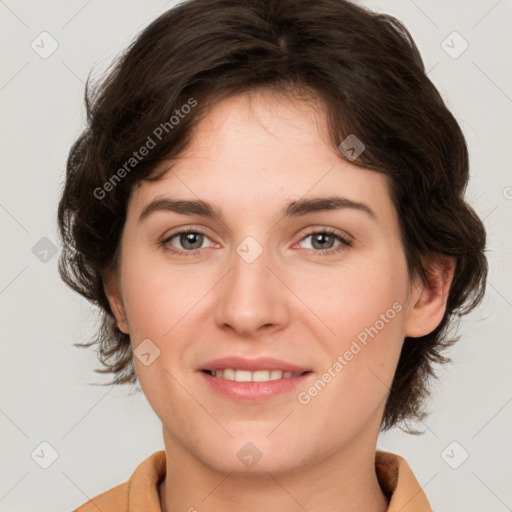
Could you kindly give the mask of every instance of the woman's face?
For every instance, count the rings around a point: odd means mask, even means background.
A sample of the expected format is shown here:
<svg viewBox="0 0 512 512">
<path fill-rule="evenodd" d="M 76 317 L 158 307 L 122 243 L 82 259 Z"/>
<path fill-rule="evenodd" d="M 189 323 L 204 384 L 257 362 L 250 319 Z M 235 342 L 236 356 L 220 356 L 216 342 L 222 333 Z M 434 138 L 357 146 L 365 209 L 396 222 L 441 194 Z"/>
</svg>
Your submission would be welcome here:
<svg viewBox="0 0 512 512">
<path fill-rule="evenodd" d="M 122 239 L 119 281 L 112 277 L 107 290 L 121 329 L 130 334 L 138 379 L 151 405 L 163 424 L 166 447 L 175 446 L 210 468 L 225 472 L 284 472 L 354 451 L 373 451 L 385 404 L 405 335 L 415 332 L 414 302 L 420 296 L 410 284 L 395 211 L 384 175 L 359 168 L 339 157 L 329 145 L 321 113 L 296 100 L 260 94 L 240 95 L 221 101 L 198 126 L 188 150 L 158 182 L 142 182 L 132 193 Z M 331 202 L 311 203 L 331 197 Z"/>
</svg>

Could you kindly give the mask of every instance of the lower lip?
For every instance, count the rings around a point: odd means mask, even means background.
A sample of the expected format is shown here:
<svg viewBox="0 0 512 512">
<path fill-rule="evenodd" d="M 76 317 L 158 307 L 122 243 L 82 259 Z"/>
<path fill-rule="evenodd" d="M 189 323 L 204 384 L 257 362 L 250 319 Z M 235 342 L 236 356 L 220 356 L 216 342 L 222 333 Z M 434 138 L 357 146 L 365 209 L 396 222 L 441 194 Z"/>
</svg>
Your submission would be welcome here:
<svg viewBox="0 0 512 512">
<path fill-rule="evenodd" d="M 275 380 L 262 382 L 238 382 L 212 376 L 206 372 L 200 371 L 200 373 L 212 390 L 237 401 L 257 402 L 264 401 L 277 395 L 289 392 L 301 385 L 303 385 L 305 380 L 313 374 L 307 373 L 297 377 L 283 378 Z"/>
</svg>

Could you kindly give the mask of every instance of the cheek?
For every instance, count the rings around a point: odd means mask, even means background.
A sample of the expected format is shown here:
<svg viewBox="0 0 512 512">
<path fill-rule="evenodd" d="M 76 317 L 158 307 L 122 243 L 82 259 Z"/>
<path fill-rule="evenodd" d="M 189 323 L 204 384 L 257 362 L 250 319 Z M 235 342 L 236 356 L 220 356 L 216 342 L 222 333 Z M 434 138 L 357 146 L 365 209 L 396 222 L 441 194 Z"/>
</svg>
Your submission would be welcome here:
<svg viewBox="0 0 512 512">
<path fill-rule="evenodd" d="M 392 381 L 403 342 L 408 278 L 405 257 L 400 251 L 386 250 L 338 272 L 327 275 L 318 274 L 313 282 L 318 286 L 312 286 L 312 281 L 307 280 L 299 293 L 304 294 L 313 313 L 307 313 L 306 324 L 312 325 L 316 317 L 321 319 L 323 326 L 316 330 L 324 334 L 316 336 L 327 356 L 325 367 L 325 382 L 319 383 L 317 391 L 311 390 L 314 395 L 326 383 L 327 392 L 323 392 L 319 403 L 325 401 L 324 406 L 334 402 L 353 409 L 354 417 L 364 417 L 363 409 L 376 405 L 385 399 Z"/>
<path fill-rule="evenodd" d="M 131 335 L 133 341 L 146 338 L 161 340 L 172 331 L 175 325 L 193 313 L 194 304 L 198 303 L 208 290 L 207 277 L 192 266 L 180 265 L 171 265 L 162 258 L 157 258 L 142 251 L 138 252 L 127 247 L 126 256 L 123 261 L 122 271 L 123 289 L 123 297 Z"/>
<path fill-rule="evenodd" d="M 323 339 L 334 347 L 343 348 L 342 341 L 355 338 L 360 334 L 364 338 L 365 329 L 375 326 L 385 337 L 400 331 L 403 323 L 403 315 L 396 314 L 405 309 L 408 279 L 405 257 L 399 248 L 383 246 L 381 250 L 368 252 L 357 256 L 337 268 L 320 267 L 313 273 L 302 272 L 298 269 L 292 285 L 297 295 L 309 307 L 303 308 L 307 317 L 313 322 L 314 316 L 325 324 Z"/>
</svg>

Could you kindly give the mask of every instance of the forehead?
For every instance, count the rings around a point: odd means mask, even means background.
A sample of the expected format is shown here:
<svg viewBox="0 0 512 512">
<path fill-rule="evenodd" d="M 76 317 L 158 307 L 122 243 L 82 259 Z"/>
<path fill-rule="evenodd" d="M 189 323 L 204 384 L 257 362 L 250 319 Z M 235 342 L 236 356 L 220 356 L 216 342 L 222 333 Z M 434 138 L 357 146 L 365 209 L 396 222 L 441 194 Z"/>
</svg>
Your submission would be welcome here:
<svg viewBox="0 0 512 512">
<path fill-rule="evenodd" d="M 387 178 L 382 174 L 356 166 L 341 158 L 329 138 L 322 104 L 311 99 L 304 101 L 278 94 L 244 93 L 219 101 L 196 127 L 190 145 L 177 160 L 162 162 L 161 169 L 166 172 L 156 182 L 142 182 L 134 192 L 131 206 L 140 212 L 148 202 L 166 194 L 179 199 L 201 199 L 222 209 L 232 206 L 239 210 L 267 211 L 281 208 L 286 201 L 311 196 L 341 195 L 354 201 L 371 203 L 373 210 L 380 211 L 380 216 L 392 214 L 393 207 L 389 195 Z"/>
</svg>

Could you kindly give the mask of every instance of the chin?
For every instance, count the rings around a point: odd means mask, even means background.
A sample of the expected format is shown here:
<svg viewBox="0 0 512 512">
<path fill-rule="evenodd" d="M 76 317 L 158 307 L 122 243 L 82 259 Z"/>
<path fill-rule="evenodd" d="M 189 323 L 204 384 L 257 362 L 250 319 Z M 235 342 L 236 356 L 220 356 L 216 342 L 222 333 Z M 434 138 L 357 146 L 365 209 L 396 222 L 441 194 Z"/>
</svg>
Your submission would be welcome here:
<svg viewBox="0 0 512 512">
<path fill-rule="evenodd" d="M 230 473 L 235 476 L 268 477 L 268 473 L 275 475 L 293 471 L 297 466 L 300 460 L 304 458 L 304 447 L 299 443 L 290 442 L 288 447 L 281 439 L 264 439 L 268 432 L 262 435 L 241 435 L 228 439 L 210 441 L 216 445 L 214 452 L 202 453 L 196 453 L 196 457 L 209 468 L 220 473 L 226 474 Z M 293 453 L 299 449 L 301 453 Z"/>
<path fill-rule="evenodd" d="M 239 477 L 252 477 L 257 478 L 262 477 L 267 478 L 271 474 L 275 476 L 280 474 L 292 472 L 296 467 L 296 462 L 280 459 L 279 454 L 265 455 L 263 452 L 260 459 L 255 458 L 251 461 L 247 455 L 244 461 L 240 461 L 235 451 L 230 458 L 229 454 L 219 461 L 219 459 L 203 461 L 210 469 L 223 474 L 228 474 Z"/>
</svg>

